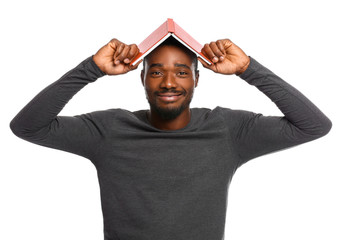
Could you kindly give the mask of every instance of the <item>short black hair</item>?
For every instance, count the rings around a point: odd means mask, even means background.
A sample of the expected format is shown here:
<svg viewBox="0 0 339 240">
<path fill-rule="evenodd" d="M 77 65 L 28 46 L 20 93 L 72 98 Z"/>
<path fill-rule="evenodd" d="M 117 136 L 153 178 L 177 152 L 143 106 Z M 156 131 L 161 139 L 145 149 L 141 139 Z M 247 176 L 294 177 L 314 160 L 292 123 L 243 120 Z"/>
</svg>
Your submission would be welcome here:
<svg viewBox="0 0 339 240">
<path fill-rule="evenodd" d="M 173 46 L 177 47 L 181 49 L 188 55 L 189 55 L 192 61 L 193 66 L 194 64 L 194 69 L 196 73 L 198 70 L 198 64 L 197 55 L 173 37 L 171 36 L 168 38 L 157 47 L 164 46 Z M 144 58 L 143 63 L 143 67 L 145 70 L 145 62 L 148 60 L 149 56 L 153 53 L 150 53 Z"/>
</svg>

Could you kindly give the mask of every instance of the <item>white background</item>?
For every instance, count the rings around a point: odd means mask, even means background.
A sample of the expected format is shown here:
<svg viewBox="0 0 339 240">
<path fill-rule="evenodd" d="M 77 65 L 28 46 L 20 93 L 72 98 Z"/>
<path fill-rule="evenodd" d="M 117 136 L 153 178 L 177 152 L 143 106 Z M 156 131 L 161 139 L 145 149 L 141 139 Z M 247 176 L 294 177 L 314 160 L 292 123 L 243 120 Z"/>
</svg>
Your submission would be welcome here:
<svg viewBox="0 0 339 240">
<path fill-rule="evenodd" d="M 103 239 L 101 210 L 98 184 L 94 166 L 87 159 L 71 154 L 34 145 L 15 137 L 9 129 L 9 123 L 19 110 L 41 90 L 96 51 L 113 37 L 127 43 L 139 43 L 169 17 L 173 19 L 202 44 L 224 38 L 230 38 L 246 52 L 301 91 L 329 116 L 334 125 L 330 135 L 310 143 L 256 159 L 242 166 L 234 176 L 230 189 L 225 233 L 227 240 L 267 239 L 282 240 L 318 239 L 339 240 L 339 188 L 338 125 L 338 41 L 338 9 L 334 0 L 310 1 L 287 0 L 283 1 L 258 0 L 210 1 L 102 1 L 64 1 L 13 0 L 2 2 L 0 8 L 1 40 L 1 108 L 0 217 L 0 239 L 9 240 L 23 239 L 46 240 L 92 240 Z M 142 109 L 148 107 L 139 76 L 141 67 L 136 71 L 116 77 L 105 77 L 89 85 L 74 97 L 60 114 L 73 115 L 108 108 Z M 191 106 L 212 108 L 218 105 L 235 109 L 243 109 L 270 115 L 281 115 L 278 109 L 264 95 L 235 76 L 218 75 L 201 67 L 200 82 Z"/>
</svg>

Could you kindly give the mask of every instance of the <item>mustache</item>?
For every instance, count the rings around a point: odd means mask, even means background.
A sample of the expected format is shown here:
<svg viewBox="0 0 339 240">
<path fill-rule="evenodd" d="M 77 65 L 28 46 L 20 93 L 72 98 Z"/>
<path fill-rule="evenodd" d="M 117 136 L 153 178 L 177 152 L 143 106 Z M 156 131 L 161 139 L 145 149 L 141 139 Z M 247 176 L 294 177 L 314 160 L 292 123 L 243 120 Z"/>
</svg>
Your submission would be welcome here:
<svg viewBox="0 0 339 240">
<path fill-rule="evenodd" d="M 181 91 L 168 89 L 168 90 L 157 91 L 153 92 L 158 95 L 159 94 L 169 93 L 178 94 L 186 95 L 187 92 L 185 90 Z"/>
</svg>

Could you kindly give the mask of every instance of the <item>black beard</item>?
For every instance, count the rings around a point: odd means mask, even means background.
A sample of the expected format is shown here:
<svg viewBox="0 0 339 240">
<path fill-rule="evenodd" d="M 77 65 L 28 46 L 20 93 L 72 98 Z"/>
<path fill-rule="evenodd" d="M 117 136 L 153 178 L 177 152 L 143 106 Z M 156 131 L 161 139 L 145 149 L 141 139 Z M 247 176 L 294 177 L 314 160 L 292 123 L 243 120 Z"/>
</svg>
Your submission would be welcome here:
<svg viewBox="0 0 339 240">
<path fill-rule="evenodd" d="M 187 108 L 188 108 L 191 102 L 193 95 L 193 91 L 191 92 L 184 92 L 183 94 L 185 97 L 186 98 L 184 102 L 181 106 L 174 108 L 162 108 L 160 107 L 155 103 L 150 102 L 148 98 L 148 100 L 151 110 L 156 112 L 162 120 L 172 120 L 176 118 Z M 170 92 L 172 91 L 167 91 Z"/>
<path fill-rule="evenodd" d="M 156 105 L 154 105 L 150 103 L 151 107 L 151 109 L 155 111 L 159 116 L 161 119 L 166 120 L 172 120 L 179 116 L 187 107 L 187 104 L 184 104 L 176 108 L 161 108 Z"/>
</svg>

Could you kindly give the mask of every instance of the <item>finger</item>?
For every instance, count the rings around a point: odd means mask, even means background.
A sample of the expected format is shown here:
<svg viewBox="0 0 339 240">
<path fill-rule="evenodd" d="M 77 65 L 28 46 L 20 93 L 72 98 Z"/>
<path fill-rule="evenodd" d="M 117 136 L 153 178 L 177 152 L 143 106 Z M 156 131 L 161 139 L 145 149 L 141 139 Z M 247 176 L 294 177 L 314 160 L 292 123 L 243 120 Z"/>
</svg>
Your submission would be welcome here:
<svg viewBox="0 0 339 240">
<path fill-rule="evenodd" d="M 214 57 L 218 63 L 219 60 L 223 60 L 224 58 L 223 54 L 220 50 L 219 48 L 215 42 L 211 42 L 210 45 L 211 49 L 214 53 L 216 57 Z"/>
<path fill-rule="evenodd" d="M 126 63 L 130 63 L 139 52 L 139 50 L 136 44 L 132 44 L 131 46 L 130 44 L 130 49 L 128 53 L 127 54 L 126 58 L 124 62 Z"/>
<path fill-rule="evenodd" d="M 218 58 L 216 57 L 209 44 L 205 44 L 202 50 L 202 53 L 207 57 L 214 63 L 218 61 Z"/>
<path fill-rule="evenodd" d="M 222 40 L 218 40 L 217 39 L 216 44 L 221 52 L 225 55 L 226 53 L 226 49 L 225 48 Z"/>
<path fill-rule="evenodd" d="M 234 44 L 233 43 L 232 41 L 228 39 L 223 39 L 225 40 L 222 40 L 225 50 L 228 50 L 226 49 L 230 47 Z"/>
<path fill-rule="evenodd" d="M 221 52 L 223 53 L 223 56 L 221 57 L 220 58 L 221 61 L 223 61 L 226 55 L 226 51 L 224 46 L 221 40 L 218 40 L 216 43 L 216 44 Z"/>
<path fill-rule="evenodd" d="M 127 63 L 124 61 L 126 61 L 128 53 L 130 50 L 130 46 L 128 45 L 124 45 L 124 47 L 120 54 L 117 56 L 117 60 L 118 60 L 122 63 Z"/>
<path fill-rule="evenodd" d="M 118 40 L 114 38 L 114 39 L 111 40 L 108 44 L 114 51 L 115 53 L 117 49 L 117 48 L 121 42 Z"/>
<path fill-rule="evenodd" d="M 218 40 L 222 46 L 223 50 L 224 48 L 225 54 L 226 55 L 227 53 L 227 51 L 228 53 L 230 48 L 231 50 L 233 45 L 234 45 L 232 41 L 228 39 L 224 39 L 222 40 Z"/>
<path fill-rule="evenodd" d="M 116 50 L 114 54 L 113 59 L 115 64 L 119 64 L 120 62 L 120 60 L 118 58 L 122 51 L 123 51 L 125 44 L 121 43 L 119 43 L 116 48 Z"/>
</svg>

